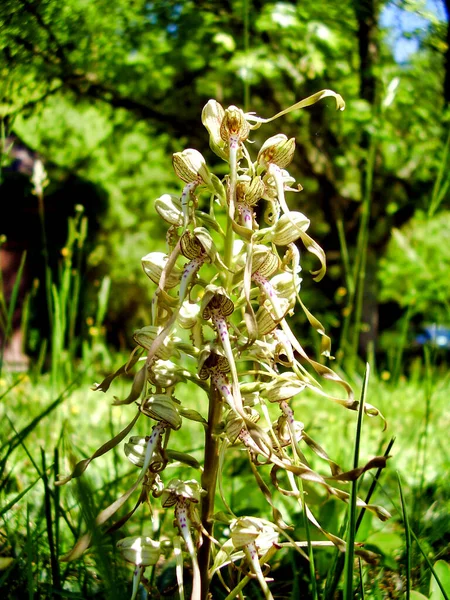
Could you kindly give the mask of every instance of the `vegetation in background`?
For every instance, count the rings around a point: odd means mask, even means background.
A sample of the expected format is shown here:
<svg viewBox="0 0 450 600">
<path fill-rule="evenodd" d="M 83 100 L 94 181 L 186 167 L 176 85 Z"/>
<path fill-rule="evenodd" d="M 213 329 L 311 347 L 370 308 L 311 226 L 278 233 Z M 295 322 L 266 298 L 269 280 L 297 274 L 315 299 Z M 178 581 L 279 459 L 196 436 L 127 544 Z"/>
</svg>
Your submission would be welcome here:
<svg viewBox="0 0 450 600">
<path fill-rule="evenodd" d="M 197 113 L 211 96 L 226 104 L 238 104 L 246 89 L 258 114 L 273 114 L 299 97 L 324 87 L 335 87 L 348 99 L 346 119 L 335 122 L 327 105 L 315 107 L 307 114 L 291 114 L 286 120 L 285 134 L 296 137 L 298 151 L 291 172 L 309 192 L 298 196 L 293 207 L 311 215 L 319 242 L 326 240 L 329 256 L 329 273 L 320 293 L 313 291 L 320 316 L 336 333 L 347 319 L 349 335 L 342 339 L 341 356 L 352 354 L 356 345 L 366 350 L 368 342 L 376 343 L 377 332 L 402 314 L 378 313 L 376 269 L 386 247 L 392 226 L 401 227 L 419 209 L 426 209 L 434 181 L 438 178 L 447 126 L 444 110 L 450 99 L 443 83 L 448 69 L 445 22 L 423 9 L 429 27 L 422 35 L 420 52 L 403 64 L 396 63 L 387 42 L 389 32 L 380 26 L 380 16 L 390 4 L 352 1 L 327 6 L 326 11 L 315 2 L 216 3 L 176 2 L 96 2 L 92 4 L 66 0 L 62 11 L 60 3 L 6 0 L 1 7 L 2 112 L 6 131 L 16 133 L 46 159 L 103 186 L 109 193 L 109 204 L 95 248 L 90 252 L 89 265 L 98 273 L 112 276 L 111 319 L 131 318 L 138 325 L 148 320 L 148 294 L 140 282 L 138 260 L 146 251 L 149 238 L 162 249 L 164 239 L 151 202 L 165 190 L 175 191 L 175 180 L 162 158 L 184 146 L 204 147 L 206 139 L 196 126 Z M 363 261 L 352 286 L 344 269 L 343 238 L 351 265 Z M 418 8 L 408 2 L 401 5 L 406 14 Z M 213 169 L 220 166 L 211 154 L 205 154 Z M 448 208 L 448 197 L 444 195 L 440 208 Z M 335 311 L 336 299 L 342 302 L 341 311 Z"/>
<path fill-rule="evenodd" d="M 356 520 L 356 541 L 378 557 L 375 564 L 355 564 L 354 596 L 362 598 L 404 598 L 440 600 L 449 596 L 448 406 L 448 351 L 414 344 L 416 327 L 422 324 L 448 324 L 448 263 L 446 255 L 449 203 L 448 107 L 450 100 L 450 37 L 448 0 L 443 1 L 439 19 L 426 3 L 405 0 L 398 4 L 353 0 L 324 6 L 316 2 L 174 2 L 4 0 L 0 7 L 1 200 L 11 208 L 18 206 L 24 188 L 32 195 L 28 174 L 22 187 L 12 189 L 11 151 L 25 144 L 42 159 L 50 180 L 43 202 L 48 210 L 53 183 L 78 177 L 104 188 L 109 196 L 106 213 L 83 188 L 73 204 L 67 191 L 56 201 L 69 212 L 60 222 L 60 246 L 48 248 L 53 277 L 48 287 L 44 275 L 30 287 L 20 327 L 36 355 L 28 374 L 15 374 L 3 369 L 0 379 L 0 517 L 0 594 L 12 600 L 22 597 L 124 598 L 129 594 L 129 572 L 114 546 L 119 537 L 148 535 L 137 523 L 99 539 L 78 561 L 65 565 L 57 560 L 93 524 L 99 508 L 110 506 L 136 479 L 136 468 L 126 466 L 117 448 L 98 459 L 68 493 L 53 486 L 67 459 L 88 458 L 99 440 L 109 439 L 131 420 L 127 407 L 111 407 L 88 388 L 126 359 L 116 351 L 130 346 L 125 332 L 151 321 L 151 297 L 138 261 L 145 253 L 166 249 L 165 229 L 153 203 L 165 192 L 178 194 L 177 178 L 167 164 L 167 155 L 188 146 L 206 148 L 207 134 L 198 127 L 198 113 L 211 96 L 225 105 L 243 103 L 265 117 L 324 86 L 338 89 L 347 99 L 345 118 L 336 119 L 328 102 L 284 116 L 283 132 L 296 139 L 297 151 L 289 170 L 306 190 L 291 199 L 290 208 L 311 217 L 311 234 L 327 250 L 328 272 L 319 287 L 304 278 L 301 298 L 332 334 L 338 372 L 356 390 L 365 389 L 361 375 L 368 354 L 372 373 L 365 396 L 388 420 L 385 434 L 375 420 L 364 420 L 360 452 L 362 463 L 375 454 L 391 454 L 387 470 L 366 474 L 357 482 L 360 497 L 385 507 L 393 516 L 385 524 L 361 510 Z M 279 509 L 286 523 L 294 523 L 310 560 L 283 549 L 277 551 L 269 576 L 278 582 L 277 595 L 295 600 L 307 589 L 311 598 L 342 596 L 343 555 L 326 546 L 311 550 L 320 537 L 301 507 L 280 496 Z M 310 437 L 325 440 L 331 460 L 350 470 L 354 460 L 355 413 L 318 400 L 305 389 L 300 417 Z M 237 449 L 223 471 L 223 493 L 235 515 L 248 514 L 248 495 L 255 487 L 255 474 Z M 427 25 L 411 34 L 420 50 L 399 64 L 390 45 L 392 30 L 383 25 L 388 10 L 397 16 L 420 13 Z M 324 529 L 346 539 L 347 507 L 308 485 L 306 501 Z M 0 294 L 0 332 L 2 352 L 14 329 L 12 318 L 22 298 L 19 287 L 32 258 L 44 263 L 44 244 L 27 255 L 13 293 Z M 180 563 L 156 567 L 149 584 L 164 598 L 176 598 Z M 186 420 L 176 434 L 177 450 L 202 463 L 198 422 Z M 311 356 L 320 354 L 320 341 L 303 316 L 290 322 Z M 44 308 L 59 335 L 33 327 L 38 317 L 36 284 L 51 291 Z M 186 382 L 189 409 L 208 414 L 205 394 Z M 274 514 L 261 494 L 254 497 L 254 515 L 271 520 Z M 167 510 L 153 505 L 156 531 L 168 527 Z M 226 164 L 206 149 L 207 164 L 222 178 Z M 131 380 L 128 375 L 114 383 L 118 397 L 125 397 Z M 187 468 L 176 461 L 167 466 L 174 478 L 184 479 Z M 321 459 L 305 450 L 311 469 L 320 469 Z M 305 252 L 301 255 L 304 272 L 316 268 Z M 224 598 L 222 585 L 213 580 L 213 598 Z M 80 245 L 82 218 L 91 238 Z M 258 585 L 248 582 L 248 596 L 258 598 Z M 263 143 L 258 129 L 250 135 L 257 149 Z M 139 419 L 135 434 L 144 438 L 148 433 Z M 46 228 L 52 232 L 51 211 L 46 210 Z M 82 292 L 79 303 L 73 302 L 78 284 Z M 189 583 L 192 574 L 186 562 L 184 578 Z M 29 220 L 18 220 L 21 231 Z M 104 343 L 106 334 L 116 349 Z M 329 435 L 340 423 L 339 435 Z M 267 124 L 266 136 L 276 132 Z M 80 203 L 84 212 L 70 209 Z"/>
</svg>

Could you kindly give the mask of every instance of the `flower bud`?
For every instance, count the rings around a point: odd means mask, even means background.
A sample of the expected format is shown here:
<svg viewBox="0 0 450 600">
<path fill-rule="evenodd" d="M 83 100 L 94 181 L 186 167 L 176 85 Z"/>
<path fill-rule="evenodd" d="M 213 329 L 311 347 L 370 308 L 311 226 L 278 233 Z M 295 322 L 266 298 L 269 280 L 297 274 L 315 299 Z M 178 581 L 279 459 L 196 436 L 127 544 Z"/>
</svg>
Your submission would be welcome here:
<svg viewBox="0 0 450 600">
<path fill-rule="evenodd" d="M 252 259 L 252 274 L 256 272 L 260 273 L 263 277 L 268 277 L 271 275 L 279 268 L 280 264 L 278 257 L 265 246 L 263 245 L 257 245 L 254 249 Z"/>
<path fill-rule="evenodd" d="M 168 256 L 161 252 L 151 252 L 142 258 L 141 261 L 144 271 L 151 280 L 159 286 L 161 275 L 167 261 Z M 174 266 L 171 271 L 167 275 L 165 282 L 165 288 L 170 289 L 178 285 L 180 281 L 182 273 L 178 267 Z"/>
<path fill-rule="evenodd" d="M 227 158 L 227 154 L 224 149 L 226 143 L 222 140 L 220 132 L 221 125 L 225 114 L 223 107 L 215 100 L 209 100 L 203 109 L 202 114 L 202 122 L 210 134 L 210 147 L 217 155 L 226 160 Z"/>
<path fill-rule="evenodd" d="M 182 421 L 178 411 L 177 405 L 170 395 L 158 394 L 153 394 L 144 400 L 140 408 L 142 413 L 156 420 L 168 423 L 172 429 L 177 430 L 181 427 Z"/>
<path fill-rule="evenodd" d="M 272 240 L 276 245 L 285 246 L 296 241 L 300 236 L 299 230 L 305 233 L 310 224 L 310 220 L 306 216 L 299 212 L 295 211 L 291 211 L 289 215 L 283 214 L 276 223 L 271 236 Z"/>
<path fill-rule="evenodd" d="M 143 348 L 148 351 L 151 347 L 158 334 L 162 331 L 162 328 L 154 326 L 146 326 L 134 332 L 133 338 L 136 343 Z M 157 357 L 163 360 L 168 360 L 174 355 L 179 357 L 179 354 L 174 347 L 173 342 L 167 336 L 159 347 L 156 354 Z"/>
<path fill-rule="evenodd" d="M 198 304 L 190 303 L 189 301 L 185 300 L 182 305 L 179 312 L 177 319 L 178 322 L 183 329 L 192 329 L 197 323 L 199 318 L 200 308 Z"/>
<path fill-rule="evenodd" d="M 125 560 L 137 566 L 146 566 L 155 565 L 159 559 L 161 553 L 160 548 L 160 543 L 148 537 L 139 536 L 139 537 L 132 536 L 121 539 L 117 542 L 116 546 Z"/>
<path fill-rule="evenodd" d="M 258 201 L 263 195 L 265 191 L 265 187 L 261 177 L 258 176 L 248 181 L 242 180 L 238 181 L 236 187 L 236 196 L 237 202 L 242 202 L 247 204 L 251 206 L 257 203 Z"/>
<path fill-rule="evenodd" d="M 270 281 L 279 299 L 283 299 L 287 301 L 290 310 L 294 308 L 296 301 L 296 297 L 300 290 L 301 278 L 296 275 L 294 280 L 293 273 L 285 272 L 273 277 Z"/>
<path fill-rule="evenodd" d="M 173 158 L 173 165 L 176 175 L 183 181 L 187 183 L 196 182 L 205 184 L 209 187 L 212 187 L 211 177 L 204 158 L 201 153 L 194 149 L 187 149 L 182 152 L 174 153 Z"/>
<path fill-rule="evenodd" d="M 304 390 L 306 386 L 306 384 L 300 380 L 296 374 L 292 372 L 287 372 L 279 375 L 269 383 L 266 387 L 261 390 L 261 394 L 271 402 L 280 402 L 291 398 Z"/>
<path fill-rule="evenodd" d="M 215 100 L 210 99 L 203 109 L 202 114 L 202 122 L 208 131 L 212 139 L 215 144 L 220 144 L 221 140 L 220 130 L 225 114 L 223 107 Z"/>
<path fill-rule="evenodd" d="M 266 167 L 270 164 L 274 164 L 281 168 L 286 167 L 292 160 L 295 150 L 295 138 L 288 139 L 286 135 L 282 134 L 278 134 L 265 141 L 258 154 L 257 161 L 261 166 Z"/>
<path fill-rule="evenodd" d="M 125 454 L 130 461 L 136 466 L 141 467 L 144 465 L 144 460 L 147 448 L 148 438 L 143 436 L 131 436 L 128 442 L 124 446 L 124 450 Z"/>
<path fill-rule="evenodd" d="M 237 414 L 233 411 L 230 411 L 227 416 L 225 430 L 230 443 L 234 443 L 239 435 L 243 427 L 245 427 L 244 420 Z M 257 410 L 253 409 L 249 407 L 245 407 L 244 410 L 247 416 L 248 421 L 255 423 L 259 420 L 260 416 Z"/>
<path fill-rule="evenodd" d="M 250 129 L 249 125 L 245 118 L 243 110 L 233 105 L 226 109 L 220 128 L 220 136 L 225 142 L 229 141 L 230 136 L 234 136 L 238 137 L 240 141 L 244 141 L 247 139 Z"/>
<path fill-rule="evenodd" d="M 183 235 L 180 240 L 181 251 L 184 256 L 190 260 L 207 255 L 205 256 L 213 263 L 217 255 L 217 251 L 211 236 L 207 230 L 202 227 L 197 227 L 192 234 L 188 229 Z"/>
<path fill-rule="evenodd" d="M 266 335 L 272 332 L 278 325 L 278 321 L 273 318 L 270 312 L 270 309 L 263 305 L 258 310 L 256 314 L 256 319 L 258 331 L 258 335 Z"/>
<path fill-rule="evenodd" d="M 240 548 L 246 546 L 254 541 L 258 549 L 264 551 L 270 548 L 278 539 L 278 534 L 271 523 L 262 519 L 254 517 L 240 517 L 231 523 L 231 538 L 235 548 Z"/>
<path fill-rule="evenodd" d="M 183 216 L 180 199 L 177 196 L 169 194 L 164 194 L 155 200 L 155 208 L 159 215 L 167 222 L 178 227 L 183 226 Z"/>
<path fill-rule="evenodd" d="M 232 524 L 231 531 L 231 537 L 234 548 L 241 548 L 253 542 L 255 542 L 260 534 L 260 531 L 253 519 L 250 517 L 241 517 Z"/>
<path fill-rule="evenodd" d="M 156 360 L 152 366 L 148 373 L 148 379 L 152 384 L 161 388 L 169 388 L 180 382 L 184 382 L 185 378 L 183 374 L 183 370 L 169 360 Z M 176 355 L 180 355 L 176 350 Z"/>
</svg>

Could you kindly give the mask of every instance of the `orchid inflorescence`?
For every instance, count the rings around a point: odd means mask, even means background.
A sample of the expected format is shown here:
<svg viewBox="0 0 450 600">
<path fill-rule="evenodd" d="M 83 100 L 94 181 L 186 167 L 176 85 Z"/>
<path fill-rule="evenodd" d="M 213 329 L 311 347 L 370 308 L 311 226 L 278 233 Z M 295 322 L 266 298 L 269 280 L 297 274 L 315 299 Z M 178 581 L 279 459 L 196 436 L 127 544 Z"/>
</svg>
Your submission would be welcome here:
<svg viewBox="0 0 450 600">
<path fill-rule="evenodd" d="M 327 493 L 347 502 L 350 494 L 332 484 L 356 480 L 366 469 L 384 466 L 384 458 L 378 456 L 363 467 L 344 472 L 306 432 L 303 424 L 296 419 L 294 398 L 309 389 L 353 411 L 358 408 L 350 386 L 332 370 L 308 356 L 286 320 L 299 304 L 322 339 L 322 355 L 330 358 L 330 342 L 321 324 L 300 301 L 301 270 L 298 240 L 319 259 L 320 267 L 312 273 L 317 282 L 325 275 L 325 253 L 307 233 L 310 221 L 303 213 L 289 210 L 284 193 L 301 190 L 286 169 L 294 157 L 295 141 L 280 133 L 265 140 L 254 162 L 246 145 L 253 130 L 287 112 L 310 105 L 324 97 L 333 96 L 340 111 L 345 107 L 340 95 L 325 89 L 267 120 L 233 106 L 226 109 L 212 99 L 203 108 L 202 121 L 209 133 L 211 150 L 229 164 L 229 174 L 221 180 L 211 172 L 199 151 L 190 149 L 173 154 L 173 169 L 184 185 L 180 196 L 165 194 L 155 201 L 156 212 L 168 225 L 166 253 L 152 251 L 142 259 L 143 270 L 156 286 L 151 305 L 152 323 L 134 333 L 135 347 L 127 363 L 93 389 L 106 392 L 115 378 L 137 368 L 128 398 L 113 400 L 116 405 L 136 403 L 138 411 L 130 424 L 89 458 L 80 462 L 61 484 L 81 475 L 92 460 L 124 441 L 139 418 L 150 418 L 149 436 L 131 436 L 124 446 L 126 457 L 141 470 L 133 486 L 97 517 L 96 526 L 104 525 L 139 488 L 141 492 L 134 508 L 109 529 L 114 531 L 131 517 L 141 504 L 154 504 L 159 497 L 164 509 L 174 508 L 175 524 L 180 535 L 166 538 L 178 558 L 179 593 L 183 595 L 182 554 L 186 550 L 192 565 L 192 599 L 207 598 L 211 578 L 226 564 L 240 565 L 241 576 L 220 577 L 229 592 L 245 577 L 257 579 L 266 598 L 273 598 L 262 566 L 278 549 L 283 538 L 297 551 L 304 553 L 276 507 L 278 494 L 292 497 L 302 507 L 302 482 L 312 482 L 325 488 Z M 234 515 L 224 492 L 222 476 L 228 450 L 236 447 L 247 453 L 257 484 L 272 509 L 273 521 Z M 132 598 L 136 596 L 139 584 L 150 585 L 144 576 L 145 567 L 158 563 L 161 553 L 160 541 L 141 536 L 124 538 L 117 545 L 126 560 L 135 563 Z M 206 430 L 204 466 L 192 456 L 169 449 L 170 435 L 181 428 L 183 419 L 190 419 Z M 202 415 L 182 401 L 187 381 L 198 385 L 209 397 L 209 415 Z M 203 469 L 200 481 L 192 478 L 163 480 L 168 462 L 177 460 L 189 469 Z M 223 504 L 221 538 L 213 537 L 216 480 Z M 309 465 L 303 450 L 307 446 L 329 465 L 330 474 L 320 474 Z M 305 517 L 333 544 L 345 551 L 345 541 L 323 530 L 308 506 Z M 90 545 L 92 532 L 86 533 L 65 557 L 68 561 L 78 557 Z M 334 396 L 323 390 L 315 376 L 334 382 L 344 391 Z M 389 516 L 385 509 L 356 500 L 383 520 Z M 376 408 L 366 403 L 363 410 L 370 416 L 380 415 Z M 264 479 L 265 464 L 270 467 L 271 489 Z M 276 403 L 280 407 L 276 420 L 270 416 Z M 365 558 L 370 560 L 370 553 L 356 549 Z M 280 483 L 288 481 L 291 488 L 285 490 Z"/>
</svg>

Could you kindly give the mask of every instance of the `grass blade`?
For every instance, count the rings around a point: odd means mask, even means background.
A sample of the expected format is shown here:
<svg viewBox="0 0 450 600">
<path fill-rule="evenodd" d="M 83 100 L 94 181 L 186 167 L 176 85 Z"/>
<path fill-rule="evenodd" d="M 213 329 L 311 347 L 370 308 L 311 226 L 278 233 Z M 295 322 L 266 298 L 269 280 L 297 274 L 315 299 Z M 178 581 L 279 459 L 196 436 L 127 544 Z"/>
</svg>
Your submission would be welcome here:
<svg viewBox="0 0 450 600">
<path fill-rule="evenodd" d="M 400 497 L 402 509 L 403 519 L 405 530 L 406 552 L 406 595 L 405 593 L 406 600 L 410 600 L 411 592 L 411 531 L 409 526 L 409 522 L 400 476 L 399 472 L 397 470 L 397 475 Z"/>
<path fill-rule="evenodd" d="M 345 573 L 344 580 L 344 592 L 343 596 L 344 600 L 352 600 L 353 596 L 353 581 L 354 559 L 354 548 L 356 533 L 356 506 L 358 482 L 356 480 L 351 483 L 351 488 L 349 504 L 349 519 L 346 542 L 347 544 L 344 569 Z M 366 367 L 363 384 L 358 414 L 357 425 L 355 439 L 353 468 L 357 468 L 359 461 L 359 454 L 365 398 L 367 394 L 367 390 L 370 371 L 370 367 L 366 363 Z"/>
</svg>

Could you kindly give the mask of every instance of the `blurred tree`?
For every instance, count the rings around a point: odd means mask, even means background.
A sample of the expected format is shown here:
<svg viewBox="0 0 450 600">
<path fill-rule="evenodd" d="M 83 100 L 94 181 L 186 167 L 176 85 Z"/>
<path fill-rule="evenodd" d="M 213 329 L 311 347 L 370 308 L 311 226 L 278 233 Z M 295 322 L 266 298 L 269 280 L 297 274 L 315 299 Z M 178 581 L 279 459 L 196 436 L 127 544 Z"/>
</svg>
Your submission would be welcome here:
<svg viewBox="0 0 450 600">
<path fill-rule="evenodd" d="M 334 88 L 348 101 L 346 113 L 336 116 L 331 101 L 285 118 L 272 129 L 296 137 L 299 150 L 293 171 L 306 190 L 291 199 L 292 208 L 304 208 L 312 217 L 313 236 L 322 240 L 329 257 L 329 275 L 317 292 L 305 277 L 303 294 L 315 293 L 313 304 L 328 326 L 340 326 L 341 315 L 335 312 L 336 292 L 345 285 L 337 223 L 341 222 L 352 262 L 355 251 L 363 204 L 370 138 L 376 143 L 367 227 L 371 272 L 375 272 L 375 260 L 385 249 L 392 226 L 401 226 L 424 204 L 440 166 L 445 126 L 442 116 L 448 85 L 448 43 L 448 27 L 435 19 L 423 39 L 421 50 L 406 64 L 396 64 L 377 18 L 387 3 L 374 0 L 353 0 L 322 4 L 316 0 L 273 2 L 263 0 L 191 1 L 99 0 L 3 0 L 0 9 L 0 67 L 3 83 L 0 92 L 0 108 L 8 130 L 14 130 L 45 157 L 102 185 L 110 194 L 110 208 L 103 221 L 100 241 L 89 261 L 111 271 L 116 287 L 112 294 L 115 315 L 145 310 L 146 293 L 141 291 L 135 260 L 156 246 L 165 247 L 151 203 L 164 190 L 180 191 L 170 167 L 170 154 L 187 146 L 205 149 L 208 139 L 200 121 L 200 110 L 211 96 L 223 103 L 241 105 L 247 89 L 251 109 L 266 117 L 322 88 Z M 136 305 L 123 311 L 131 297 Z M 260 141 L 259 132 L 254 132 L 255 143 Z M 243 26 L 248 12 L 248 32 Z"/>
</svg>

